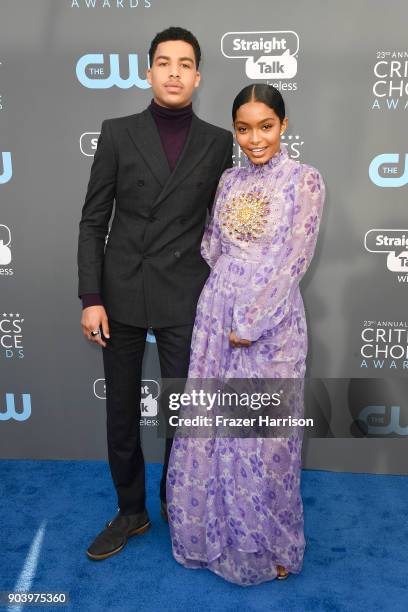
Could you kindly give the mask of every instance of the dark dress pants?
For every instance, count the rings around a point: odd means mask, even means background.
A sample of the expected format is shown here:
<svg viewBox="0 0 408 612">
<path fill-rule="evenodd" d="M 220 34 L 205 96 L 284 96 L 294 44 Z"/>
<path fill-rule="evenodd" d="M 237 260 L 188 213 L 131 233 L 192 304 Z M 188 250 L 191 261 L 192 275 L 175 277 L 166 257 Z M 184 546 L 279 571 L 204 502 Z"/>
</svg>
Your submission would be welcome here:
<svg viewBox="0 0 408 612">
<path fill-rule="evenodd" d="M 105 339 L 107 345 L 103 350 L 106 390 L 108 456 L 111 473 L 118 497 L 118 505 L 122 513 L 129 514 L 141 512 L 145 507 L 145 467 L 140 438 L 140 427 L 141 411 L 140 407 L 141 391 L 142 364 L 146 341 L 147 329 L 128 325 L 109 319 L 110 339 Z M 191 339 L 193 324 L 181 326 L 154 329 L 158 350 L 162 379 L 186 378 L 188 373 Z M 169 458 L 171 450 L 172 439 L 166 437 L 166 444 L 162 477 L 160 487 L 160 499 L 166 501 L 166 477 Z M 161 413 L 160 418 L 166 418 Z"/>
</svg>

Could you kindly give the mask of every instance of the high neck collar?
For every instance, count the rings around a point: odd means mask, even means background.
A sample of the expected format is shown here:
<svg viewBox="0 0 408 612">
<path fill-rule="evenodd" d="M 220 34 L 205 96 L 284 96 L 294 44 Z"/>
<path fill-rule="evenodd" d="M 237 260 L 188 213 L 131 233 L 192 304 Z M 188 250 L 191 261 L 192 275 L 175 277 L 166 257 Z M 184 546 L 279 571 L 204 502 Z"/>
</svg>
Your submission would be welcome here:
<svg viewBox="0 0 408 612">
<path fill-rule="evenodd" d="M 288 158 L 287 145 L 281 145 L 280 150 L 276 153 L 266 162 L 262 164 L 256 164 L 248 158 L 247 163 L 247 168 L 250 173 L 262 173 L 269 170 L 274 168 Z"/>
<path fill-rule="evenodd" d="M 192 107 L 192 103 L 186 106 L 179 108 L 170 108 L 162 106 L 156 103 L 153 97 L 148 108 L 152 113 L 155 116 L 165 120 L 182 120 L 187 118 L 191 118 L 193 113 Z"/>
</svg>

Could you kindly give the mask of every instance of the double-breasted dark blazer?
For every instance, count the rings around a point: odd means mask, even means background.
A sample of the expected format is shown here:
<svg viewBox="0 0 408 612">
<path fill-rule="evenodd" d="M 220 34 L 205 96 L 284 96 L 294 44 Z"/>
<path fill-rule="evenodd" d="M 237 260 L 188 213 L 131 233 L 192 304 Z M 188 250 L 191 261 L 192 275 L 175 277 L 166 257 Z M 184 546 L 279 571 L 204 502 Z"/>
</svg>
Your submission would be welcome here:
<svg viewBox="0 0 408 612">
<path fill-rule="evenodd" d="M 199 295 L 209 273 L 209 268 L 199 252 L 207 211 L 211 209 L 219 179 L 224 170 L 232 166 L 232 133 L 201 120 L 194 113 L 185 146 L 174 170 L 170 170 L 157 127 L 151 112 L 147 109 L 138 114 L 103 121 L 100 135 L 92 167 L 80 224 L 78 251 L 79 296 L 88 293 L 100 293 L 109 318 L 128 324 L 143 327 L 167 327 L 193 323 Z M 108 226 L 113 212 L 110 230 Z"/>
</svg>

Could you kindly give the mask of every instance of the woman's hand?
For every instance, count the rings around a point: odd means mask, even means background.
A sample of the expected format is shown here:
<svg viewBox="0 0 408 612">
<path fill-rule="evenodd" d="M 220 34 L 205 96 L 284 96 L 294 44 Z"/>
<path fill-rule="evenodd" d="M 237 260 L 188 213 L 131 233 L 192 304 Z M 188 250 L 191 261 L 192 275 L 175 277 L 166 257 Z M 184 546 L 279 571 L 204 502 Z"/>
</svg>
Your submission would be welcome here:
<svg viewBox="0 0 408 612">
<path fill-rule="evenodd" d="M 229 337 L 229 339 L 231 346 L 235 348 L 244 346 L 248 347 L 253 343 L 250 341 L 245 339 L 241 339 L 234 333 L 236 332 L 230 332 Z"/>
</svg>

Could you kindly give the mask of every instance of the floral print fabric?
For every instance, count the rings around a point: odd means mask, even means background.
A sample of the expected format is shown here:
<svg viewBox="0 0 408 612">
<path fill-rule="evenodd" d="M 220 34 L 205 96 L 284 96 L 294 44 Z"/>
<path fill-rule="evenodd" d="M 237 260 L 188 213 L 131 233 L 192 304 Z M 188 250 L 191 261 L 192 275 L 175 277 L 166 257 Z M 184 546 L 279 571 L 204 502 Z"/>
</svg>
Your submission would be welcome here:
<svg viewBox="0 0 408 612">
<path fill-rule="evenodd" d="M 247 167 L 235 167 L 225 171 L 220 180 L 211 217 L 203 237 L 201 253 L 212 269 L 198 302 L 192 341 L 189 375 L 191 379 L 217 378 L 223 380 L 235 378 L 304 378 L 307 349 L 307 335 L 304 306 L 298 285 L 313 258 L 325 196 L 325 186 L 320 174 L 315 168 L 290 159 L 285 146 L 265 164 L 258 165 L 249 161 Z M 302 501 L 300 491 L 302 431 L 299 427 L 287 438 L 195 438 L 175 437 L 170 458 L 167 483 L 167 501 L 173 553 L 177 561 L 187 567 L 205 567 L 228 580 L 241 585 L 251 585 L 276 578 L 276 564 L 283 565 L 290 573 L 299 573 L 302 567 L 305 544 Z M 253 343 L 249 347 L 231 348 L 228 337 L 231 331 Z"/>
</svg>

